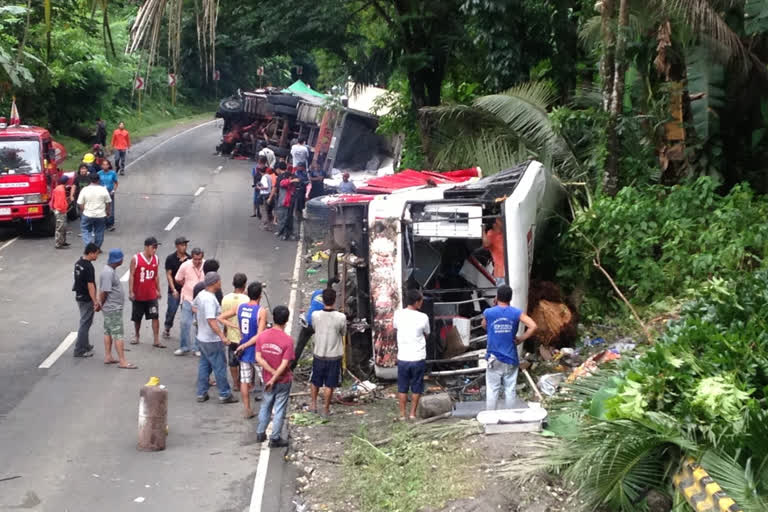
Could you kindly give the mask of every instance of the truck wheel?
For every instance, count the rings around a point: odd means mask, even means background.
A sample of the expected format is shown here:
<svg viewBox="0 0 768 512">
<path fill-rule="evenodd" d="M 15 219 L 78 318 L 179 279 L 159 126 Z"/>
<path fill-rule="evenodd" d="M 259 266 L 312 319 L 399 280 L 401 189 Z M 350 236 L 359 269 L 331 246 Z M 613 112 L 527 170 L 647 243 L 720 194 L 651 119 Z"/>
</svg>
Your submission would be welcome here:
<svg viewBox="0 0 768 512">
<path fill-rule="evenodd" d="M 273 112 L 277 115 L 288 117 L 296 117 L 298 113 L 297 108 L 283 105 L 273 105 Z"/>
<path fill-rule="evenodd" d="M 221 101 L 219 109 L 220 112 L 234 114 L 243 112 L 244 107 L 242 100 L 236 97 L 231 97 Z"/>
<path fill-rule="evenodd" d="M 50 237 L 55 235 L 56 220 L 54 215 L 51 211 L 40 221 L 36 223 L 35 229 L 39 234 L 43 236 Z"/>
<path fill-rule="evenodd" d="M 296 96 L 284 94 L 278 94 L 276 95 L 271 95 L 267 96 L 267 100 L 270 104 L 275 105 L 280 105 L 287 106 L 292 108 L 296 108 L 300 99 Z"/>
</svg>

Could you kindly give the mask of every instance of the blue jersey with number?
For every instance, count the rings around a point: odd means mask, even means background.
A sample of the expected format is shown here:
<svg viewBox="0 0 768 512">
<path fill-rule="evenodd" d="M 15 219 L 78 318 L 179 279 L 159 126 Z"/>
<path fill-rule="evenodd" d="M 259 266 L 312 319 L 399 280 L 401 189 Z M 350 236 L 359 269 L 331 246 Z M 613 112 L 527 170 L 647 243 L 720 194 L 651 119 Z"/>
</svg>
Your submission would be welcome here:
<svg viewBox="0 0 768 512">
<path fill-rule="evenodd" d="M 246 303 L 239 305 L 237 313 L 238 322 L 242 336 L 240 343 L 241 345 L 251 340 L 258 332 L 258 321 L 260 305 L 251 305 Z M 247 348 L 241 353 L 240 358 L 241 362 L 255 363 L 255 345 Z"/>
</svg>

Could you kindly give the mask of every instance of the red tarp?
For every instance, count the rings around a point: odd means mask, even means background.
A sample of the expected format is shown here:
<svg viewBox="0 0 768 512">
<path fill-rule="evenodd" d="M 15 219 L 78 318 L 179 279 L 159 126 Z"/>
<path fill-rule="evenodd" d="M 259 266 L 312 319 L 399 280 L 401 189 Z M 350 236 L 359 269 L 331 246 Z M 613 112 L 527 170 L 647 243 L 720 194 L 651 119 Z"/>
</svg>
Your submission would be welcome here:
<svg viewBox="0 0 768 512">
<path fill-rule="evenodd" d="M 398 173 L 391 175 L 374 178 L 368 180 L 367 184 L 358 188 L 358 192 L 372 194 L 386 194 L 400 189 L 426 185 L 430 180 L 436 184 L 455 183 L 460 183 L 479 176 L 479 172 L 477 168 L 470 168 L 461 170 L 445 172 L 419 171 L 408 169 Z"/>
</svg>

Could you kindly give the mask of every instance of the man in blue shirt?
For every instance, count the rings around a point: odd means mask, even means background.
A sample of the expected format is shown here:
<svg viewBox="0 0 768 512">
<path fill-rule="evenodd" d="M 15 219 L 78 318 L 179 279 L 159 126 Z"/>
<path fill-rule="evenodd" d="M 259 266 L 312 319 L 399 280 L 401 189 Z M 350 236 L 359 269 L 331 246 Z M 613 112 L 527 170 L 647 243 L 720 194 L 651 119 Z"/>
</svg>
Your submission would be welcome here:
<svg viewBox="0 0 768 512">
<path fill-rule="evenodd" d="M 325 306 L 322 297 L 323 289 L 318 289 L 313 292 L 311 296 L 309 307 L 305 315 L 306 322 L 306 326 L 302 327 L 294 349 L 295 357 L 291 364 L 291 370 L 295 369 L 306 345 L 314 334 L 314 329 L 312 326 L 312 313 L 323 310 Z M 331 283 L 329 281 L 329 288 Z"/>
<path fill-rule="evenodd" d="M 515 389 L 519 365 L 517 345 L 522 343 L 533 335 L 537 328 L 536 323 L 526 314 L 514 307 L 510 306 L 512 291 L 508 285 L 502 285 L 497 290 L 496 305 L 484 311 L 482 325 L 487 331 L 487 350 L 486 357 L 488 364 L 486 375 L 486 410 L 496 410 L 499 393 L 503 386 L 505 398 L 505 409 L 513 409 L 515 402 Z M 522 336 L 517 336 L 520 321 L 528 328 Z"/>
<path fill-rule="evenodd" d="M 111 210 L 106 222 L 106 228 L 110 231 L 114 231 L 115 217 L 115 196 L 118 186 L 118 175 L 111 167 L 109 162 L 106 158 L 101 161 L 101 169 L 98 173 L 100 184 L 106 188 L 110 195 L 112 200 Z"/>
</svg>

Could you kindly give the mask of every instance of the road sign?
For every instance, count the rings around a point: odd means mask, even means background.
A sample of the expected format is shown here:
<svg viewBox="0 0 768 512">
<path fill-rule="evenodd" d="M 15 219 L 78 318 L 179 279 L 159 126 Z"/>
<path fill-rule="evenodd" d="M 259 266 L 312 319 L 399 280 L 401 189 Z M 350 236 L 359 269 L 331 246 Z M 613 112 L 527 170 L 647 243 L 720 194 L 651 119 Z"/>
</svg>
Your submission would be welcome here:
<svg viewBox="0 0 768 512">
<path fill-rule="evenodd" d="M 143 78 L 141 77 L 136 77 L 134 81 L 134 89 L 137 90 L 144 90 L 145 86 L 145 82 Z"/>
<path fill-rule="evenodd" d="M 220 70 L 214 70 L 213 75 L 213 80 L 215 81 L 219 81 L 220 79 Z"/>
<path fill-rule="evenodd" d="M 259 66 L 257 69 L 257 76 L 263 76 L 264 74 L 264 68 L 263 66 Z"/>
<path fill-rule="evenodd" d="M 169 73 L 168 76 L 168 86 L 171 87 L 175 87 L 177 79 L 176 78 L 176 74 L 174 73 Z"/>
</svg>

